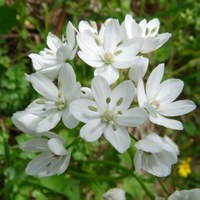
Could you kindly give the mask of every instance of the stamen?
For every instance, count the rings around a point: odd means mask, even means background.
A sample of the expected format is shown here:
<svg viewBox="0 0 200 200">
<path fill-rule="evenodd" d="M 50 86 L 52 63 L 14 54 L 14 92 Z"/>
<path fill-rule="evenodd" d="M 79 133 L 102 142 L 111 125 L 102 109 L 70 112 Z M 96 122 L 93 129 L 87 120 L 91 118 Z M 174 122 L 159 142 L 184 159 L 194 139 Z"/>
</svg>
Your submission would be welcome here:
<svg viewBox="0 0 200 200">
<path fill-rule="evenodd" d="M 112 53 L 105 53 L 104 56 L 104 60 L 106 64 L 111 64 L 113 60 L 113 56 Z"/>
<path fill-rule="evenodd" d="M 45 101 L 41 100 L 36 101 L 37 104 L 45 104 Z"/>
<path fill-rule="evenodd" d="M 106 103 L 109 104 L 111 100 L 111 98 L 109 97 L 107 98 L 106 99 Z"/>
<path fill-rule="evenodd" d="M 146 28 L 145 35 L 147 36 L 149 33 L 149 28 Z"/>
<path fill-rule="evenodd" d="M 113 54 L 117 56 L 118 55 L 122 53 L 122 50 L 118 50 Z"/>
<path fill-rule="evenodd" d="M 98 110 L 99 109 L 93 106 L 88 106 L 88 109 L 92 111 L 97 112 Z"/>
<path fill-rule="evenodd" d="M 121 97 L 116 103 L 117 106 L 120 106 L 121 105 L 123 101 L 123 97 Z"/>
<path fill-rule="evenodd" d="M 114 124 L 112 124 L 112 127 L 113 131 L 117 131 L 117 126 Z"/>
<path fill-rule="evenodd" d="M 156 30 L 158 28 L 154 27 L 151 31 L 150 33 L 153 34 Z"/>
</svg>

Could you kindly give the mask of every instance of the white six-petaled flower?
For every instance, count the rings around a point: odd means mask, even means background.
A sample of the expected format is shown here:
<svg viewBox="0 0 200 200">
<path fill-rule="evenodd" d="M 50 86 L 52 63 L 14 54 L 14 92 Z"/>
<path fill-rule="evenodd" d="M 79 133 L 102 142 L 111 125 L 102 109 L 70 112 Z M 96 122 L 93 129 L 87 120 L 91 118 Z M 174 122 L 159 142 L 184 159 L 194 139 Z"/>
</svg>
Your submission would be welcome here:
<svg viewBox="0 0 200 200">
<path fill-rule="evenodd" d="M 70 129 L 75 127 L 78 125 L 79 121 L 73 117 L 69 109 L 69 106 L 72 101 L 81 97 L 81 86 L 79 82 L 76 82 L 76 77 L 73 68 L 68 64 L 64 64 L 61 68 L 59 72 L 58 79 L 58 87 L 48 78 L 40 74 L 33 74 L 27 77 L 28 81 L 32 84 L 33 88 L 44 97 L 37 99 L 33 102 L 26 108 L 26 112 L 30 113 L 37 116 L 41 118 L 35 127 L 35 132 L 44 132 L 49 130 L 53 128 L 57 125 L 61 118 L 65 126 Z"/>
<path fill-rule="evenodd" d="M 135 143 L 136 151 L 134 158 L 134 163 L 136 172 L 140 173 L 141 169 L 142 169 L 156 176 L 160 177 L 164 177 L 169 175 L 171 171 L 171 166 L 177 162 L 177 156 L 179 152 L 177 145 L 169 138 L 167 136 L 161 137 L 154 133 L 150 133 L 144 138 Z"/>
<path fill-rule="evenodd" d="M 159 28 L 160 28 L 160 24 L 159 20 L 155 18 L 147 23 L 147 21 L 146 19 L 142 20 L 139 24 L 133 19 L 131 15 L 127 14 L 123 23 L 123 25 L 125 28 L 125 33 L 126 31 L 127 38 L 131 39 L 136 38 L 142 38 L 143 40 L 143 44 L 140 51 L 142 53 L 148 53 L 153 51 L 157 49 L 163 45 L 171 36 L 171 33 L 166 33 L 158 34 Z"/>
<path fill-rule="evenodd" d="M 125 69 L 131 67 L 133 64 L 138 62 L 141 57 L 136 55 L 138 54 L 142 45 L 142 39 L 139 38 L 124 40 L 124 34 L 122 28 L 119 23 L 116 19 L 110 19 L 108 23 L 104 26 L 102 26 L 103 31 L 101 30 L 98 32 L 101 34 L 98 34 L 89 29 L 85 29 L 85 30 L 77 34 L 77 41 L 79 46 L 81 50 L 78 53 L 79 57 L 85 62 L 92 67 L 96 68 L 94 72 L 95 76 L 99 75 L 104 77 L 110 84 L 114 83 L 119 77 L 118 69 Z"/>
<path fill-rule="evenodd" d="M 33 152 L 39 152 L 40 154 L 32 160 L 31 160 L 26 168 L 26 172 L 28 175 L 39 176 L 51 176 L 56 174 L 58 175 L 64 173 L 68 167 L 71 155 L 70 151 L 66 150 L 64 146 L 64 140 L 59 136 L 58 135 L 51 132 L 47 132 L 49 133 L 43 134 L 48 138 L 42 137 L 36 137 L 31 139 L 25 143 L 21 145 L 21 147 L 24 151 Z"/>
<path fill-rule="evenodd" d="M 164 81 L 160 83 L 164 73 L 164 64 L 160 64 L 152 71 L 148 79 L 146 84 L 146 88 L 144 88 L 144 84 L 141 78 L 139 81 L 137 89 L 138 99 L 139 106 L 147 109 L 149 113 L 149 120 L 154 123 L 160 125 L 173 129 L 178 130 L 182 130 L 183 126 L 180 121 L 168 118 L 166 117 L 178 116 L 183 115 L 190 112 L 195 109 L 195 105 L 192 101 L 188 100 L 182 100 L 174 101 L 180 94 L 183 89 L 184 83 L 179 79 L 169 79 Z"/>
<path fill-rule="evenodd" d="M 66 30 L 66 38 L 64 38 L 64 36 L 62 41 L 56 36 L 51 33 L 48 34 L 47 39 L 47 44 L 49 48 L 46 48 L 38 53 L 40 54 L 32 53 L 28 56 L 32 59 L 33 66 L 37 72 L 42 74 L 53 80 L 57 77 L 59 70 L 66 60 L 73 60 L 76 54 L 77 50 L 76 40 L 75 35 L 75 29 L 73 26 L 71 22 L 68 22 Z"/>
<path fill-rule="evenodd" d="M 121 153 L 127 150 L 130 146 L 130 137 L 126 127 L 135 127 L 143 123 L 147 120 L 147 114 L 145 110 L 141 108 L 133 108 L 129 109 L 135 95 L 135 89 L 131 81 L 124 81 L 113 90 L 111 91 L 108 83 L 102 76 L 98 76 L 93 79 L 91 89 L 94 100 L 88 99 L 82 99 L 73 101 L 70 106 L 70 109 L 75 118 L 87 124 L 80 129 L 80 136 L 87 141 L 91 142 L 98 140 L 101 135 L 104 134 L 104 137 Z"/>
</svg>

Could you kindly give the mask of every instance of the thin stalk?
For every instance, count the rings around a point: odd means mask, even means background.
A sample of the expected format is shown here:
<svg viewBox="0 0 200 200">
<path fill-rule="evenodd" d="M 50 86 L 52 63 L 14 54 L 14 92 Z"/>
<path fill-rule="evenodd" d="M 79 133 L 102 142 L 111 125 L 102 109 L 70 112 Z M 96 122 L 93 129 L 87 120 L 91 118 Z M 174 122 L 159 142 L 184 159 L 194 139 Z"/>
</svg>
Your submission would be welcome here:
<svg viewBox="0 0 200 200">
<path fill-rule="evenodd" d="M 156 178 L 157 180 L 161 186 L 167 197 L 169 196 L 169 194 L 166 188 L 162 182 L 157 176 Z"/>
<path fill-rule="evenodd" d="M 152 200 L 156 199 L 155 198 L 153 194 L 148 190 L 146 186 L 140 178 L 141 177 L 137 176 L 134 172 L 133 175 L 135 179 L 136 179 L 143 189 L 148 197 Z"/>
<path fill-rule="evenodd" d="M 90 163 L 95 163 L 99 165 L 100 164 L 109 165 L 114 167 L 120 170 L 127 171 L 128 171 L 127 168 L 123 167 L 124 166 L 119 165 L 116 163 L 111 161 L 105 160 L 89 160 L 87 161 L 83 161 L 81 162 Z"/>
<path fill-rule="evenodd" d="M 70 148 L 72 146 L 80 140 L 82 139 L 79 137 L 78 137 L 74 139 L 73 142 L 66 146 L 66 149 Z"/>
<path fill-rule="evenodd" d="M 68 174 L 71 175 L 77 176 L 77 177 L 90 179 L 99 180 L 113 181 L 114 180 L 120 180 L 125 178 L 132 174 L 132 169 L 123 174 L 119 176 L 111 177 L 105 176 L 101 176 L 94 174 L 81 173 L 76 171 L 70 170 L 68 170 Z"/>
<path fill-rule="evenodd" d="M 174 167 L 172 165 L 171 177 L 173 190 L 175 191 L 176 189 L 175 179 L 174 174 Z"/>
<path fill-rule="evenodd" d="M 139 140 L 132 135 L 133 134 L 129 134 L 131 138 L 132 139 L 137 142 Z"/>
<path fill-rule="evenodd" d="M 141 16 L 145 15 L 144 14 L 144 12 L 146 1 L 146 0 L 142 0 L 141 2 L 140 15 Z"/>
</svg>

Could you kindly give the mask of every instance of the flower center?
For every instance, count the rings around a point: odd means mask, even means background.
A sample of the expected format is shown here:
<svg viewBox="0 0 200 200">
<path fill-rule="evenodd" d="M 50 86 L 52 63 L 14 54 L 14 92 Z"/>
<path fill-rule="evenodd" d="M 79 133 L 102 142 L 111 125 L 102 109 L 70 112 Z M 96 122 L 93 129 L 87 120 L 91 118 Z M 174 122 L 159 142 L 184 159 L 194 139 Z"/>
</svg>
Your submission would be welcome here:
<svg viewBox="0 0 200 200">
<path fill-rule="evenodd" d="M 158 109 L 160 106 L 160 102 L 157 100 L 156 100 L 151 103 L 151 104 L 153 108 Z"/>
<path fill-rule="evenodd" d="M 104 54 L 104 60 L 106 64 L 111 64 L 113 60 L 113 54 L 112 53 L 108 53 L 108 52 Z"/>
<path fill-rule="evenodd" d="M 64 108 L 66 107 L 67 103 L 67 102 L 61 93 L 59 93 L 58 96 L 57 101 L 55 103 L 56 107 L 57 105 L 57 110 L 60 111 Z"/>
<path fill-rule="evenodd" d="M 114 119 L 114 114 L 113 113 L 109 111 L 105 111 L 102 117 L 103 117 L 103 121 L 108 122 L 115 120 Z"/>
</svg>

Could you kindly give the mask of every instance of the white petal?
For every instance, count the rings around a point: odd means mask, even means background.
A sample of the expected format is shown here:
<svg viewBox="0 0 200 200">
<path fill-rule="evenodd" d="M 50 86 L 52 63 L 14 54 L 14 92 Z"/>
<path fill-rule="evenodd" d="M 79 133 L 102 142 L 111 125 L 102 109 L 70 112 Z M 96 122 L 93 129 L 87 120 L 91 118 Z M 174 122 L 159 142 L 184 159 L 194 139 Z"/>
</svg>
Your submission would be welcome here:
<svg viewBox="0 0 200 200">
<path fill-rule="evenodd" d="M 84 51 L 79 51 L 78 54 L 79 57 L 86 63 L 92 67 L 98 68 L 104 66 L 105 63 L 104 62 L 102 58 L 98 55 L 94 54 L 94 55 L 89 52 L 90 53 L 84 52 L 86 51 L 82 52 Z"/>
<path fill-rule="evenodd" d="M 163 147 L 166 151 L 171 152 L 175 152 L 178 156 L 180 152 L 179 153 L 179 149 L 177 145 L 175 145 L 177 144 L 173 142 L 170 138 L 165 135 L 163 139 L 164 143 L 163 141 L 164 144 Z"/>
<path fill-rule="evenodd" d="M 168 117 L 173 116 L 179 116 L 183 115 L 192 111 L 196 108 L 196 106 L 192 101 L 188 100 L 178 100 L 180 101 L 176 101 L 168 104 L 161 105 L 158 111 L 161 115 L 168 116 Z"/>
<path fill-rule="evenodd" d="M 79 82 L 76 82 L 75 86 L 74 86 L 70 92 L 69 91 L 68 95 L 65 95 L 66 98 L 68 102 L 69 103 L 74 100 L 82 98 L 81 97 L 81 86 Z"/>
<path fill-rule="evenodd" d="M 61 118 L 62 112 L 59 112 L 55 111 L 53 112 L 46 117 L 40 120 L 41 121 L 37 124 L 36 131 L 40 133 L 48 131 L 51 129 L 53 129 L 59 122 Z"/>
<path fill-rule="evenodd" d="M 142 79 L 144 76 L 147 70 L 148 65 L 149 63 L 149 59 L 144 57 L 141 57 L 140 61 L 132 66 L 129 71 L 129 78 L 135 82 L 137 83 L 140 77 Z"/>
<path fill-rule="evenodd" d="M 77 42 L 80 48 L 83 52 L 87 54 L 88 52 L 89 54 L 90 55 L 97 55 L 95 56 L 99 55 L 99 51 L 100 49 L 98 45 L 96 44 L 95 40 L 95 36 L 91 31 L 87 30 L 85 31 L 80 33 L 80 31 L 77 35 Z"/>
<path fill-rule="evenodd" d="M 154 99 L 155 101 L 155 98 L 158 92 L 160 87 L 160 83 L 163 76 L 164 70 L 164 64 L 159 64 L 151 73 L 147 81 L 146 88 L 146 93 L 149 100 L 151 103 Z"/>
<path fill-rule="evenodd" d="M 71 152 L 67 151 L 68 152 L 66 156 L 63 156 L 63 160 L 61 160 L 59 164 L 59 168 L 57 172 L 57 175 L 59 175 L 65 172 L 68 167 L 71 156 Z"/>
<path fill-rule="evenodd" d="M 125 193 L 125 191 L 123 189 L 119 188 L 112 188 L 108 190 L 103 196 L 104 199 L 107 200 L 126 200 Z"/>
<path fill-rule="evenodd" d="M 123 127 L 116 124 L 113 125 L 109 124 L 106 129 L 104 133 L 105 138 L 107 139 L 118 152 L 123 153 L 130 147 L 130 137 L 128 131 Z M 113 127 L 114 126 L 116 127 Z"/>
<path fill-rule="evenodd" d="M 90 88 L 86 87 L 81 87 L 81 98 L 86 99 L 88 99 L 93 100 L 92 92 Z"/>
<path fill-rule="evenodd" d="M 162 163 L 160 161 L 158 155 L 160 154 L 155 154 L 147 155 L 143 154 L 142 163 L 142 168 L 146 171 L 156 176 L 161 177 L 165 177 L 169 175 L 171 171 L 171 166 L 169 165 L 170 166 L 165 165 Z"/>
<path fill-rule="evenodd" d="M 147 20 L 146 19 L 142 19 L 144 20 L 140 21 L 139 25 L 142 30 L 143 33 L 145 33 L 147 24 Z"/>
<path fill-rule="evenodd" d="M 25 111 L 21 111 L 14 113 L 12 117 L 12 121 L 15 126 L 20 130 L 25 133 L 27 133 L 31 135 L 35 135 L 36 133 L 36 129 L 37 125 L 41 120 L 41 118 L 35 115 L 29 113 Z"/>
<path fill-rule="evenodd" d="M 35 53 L 32 53 L 28 55 L 31 59 L 33 64 L 34 69 L 37 71 L 37 70 L 41 70 L 43 67 L 39 61 L 38 63 L 38 58 L 41 56 Z"/>
<path fill-rule="evenodd" d="M 158 33 L 160 27 L 160 23 L 158 19 L 157 18 L 153 18 L 155 19 L 150 20 L 147 25 L 147 27 L 149 30 L 149 35 L 154 36 L 156 36 Z"/>
<path fill-rule="evenodd" d="M 171 195 L 169 196 L 168 200 L 199 200 L 200 193 L 200 189 L 198 188 L 194 189 L 188 190 L 176 191 Z"/>
<path fill-rule="evenodd" d="M 29 152 L 35 151 L 36 152 L 40 152 L 46 150 L 48 150 L 48 144 L 47 146 L 48 139 L 44 138 L 34 138 L 30 139 L 30 140 L 26 142 L 21 145 L 20 146 L 22 150 Z"/>
<path fill-rule="evenodd" d="M 41 95 L 49 99 L 54 100 L 57 96 L 59 92 L 57 88 L 53 83 L 53 82 L 44 76 L 40 74 L 36 73 L 38 74 L 33 74 L 28 76 L 27 79 L 32 85 L 35 90 Z"/>
<path fill-rule="evenodd" d="M 67 41 L 70 49 L 72 50 L 75 46 L 75 41 L 76 43 L 75 36 L 75 29 L 71 22 L 68 22 L 66 29 L 66 31 Z"/>
<path fill-rule="evenodd" d="M 154 51 L 159 48 L 171 37 L 171 33 L 164 33 L 162 34 L 161 34 L 158 36 L 153 37 L 149 37 L 145 39 L 141 50 L 140 52 L 143 53 L 149 53 L 153 51 Z"/>
<path fill-rule="evenodd" d="M 118 115 L 115 119 L 115 120 L 119 125 L 127 127 L 136 127 L 142 124 L 146 121 L 147 121 L 148 117 L 148 115 L 146 111 L 142 108 L 133 108 L 128 110 L 122 111 L 122 114 Z"/>
<path fill-rule="evenodd" d="M 43 69 L 36 72 L 37 73 L 41 74 L 45 76 L 49 79 L 53 81 L 54 80 L 57 78 L 59 70 L 60 70 L 61 64 L 55 64 L 55 66 L 51 67 L 52 66 L 44 68 Z"/>
<path fill-rule="evenodd" d="M 147 102 L 148 102 L 146 94 L 144 88 L 144 84 L 142 79 L 139 79 L 137 90 L 137 94 L 138 102 L 140 107 L 144 107 Z"/>
<path fill-rule="evenodd" d="M 57 51 L 57 50 L 62 44 L 61 40 L 56 36 L 51 33 L 49 33 L 47 37 L 47 44 L 49 48 L 55 52 Z"/>
<path fill-rule="evenodd" d="M 120 110 L 128 109 L 132 102 L 136 94 L 136 90 L 133 84 L 129 79 L 128 81 L 124 81 L 118 85 L 118 86 L 114 88 L 110 95 L 110 100 L 111 98 L 110 104 L 110 108 L 112 109 L 117 106 L 117 109 L 122 109 Z M 120 101 L 120 104 L 117 103 Z"/>
<path fill-rule="evenodd" d="M 130 14 L 126 14 L 125 19 L 124 21 L 125 25 L 126 32 L 128 36 L 128 38 L 132 38 L 133 37 L 132 26 L 133 23 L 137 23 L 135 21 Z"/>
<path fill-rule="evenodd" d="M 49 151 L 44 151 L 32 160 L 31 160 L 26 168 L 26 172 L 28 175 L 39 176 L 47 176 L 52 175 L 48 170 L 49 166 L 48 168 L 49 163 L 53 162 L 52 161 L 53 154 Z"/>
<path fill-rule="evenodd" d="M 142 160 L 141 161 L 143 152 L 142 151 L 138 151 L 136 148 L 136 150 L 133 161 L 134 162 L 135 170 L 138 174 L 139 173 L 141 172 L 141 166 L 142 168 L 141 164 Z"/>
<path fill-rule="evenodd" d="M 69 108 L 65 109 L 64 108 L 62 115 L 62 120 L 65 126 L 70 129 L 75 128 L 79 123 L 79 121 L 74 117 L 69 109 Z"/>
<path fill-rule="evenodd" d="M 81 128 L 80 132 L 80 136 L 85 140 L 89 142 L 97 141 L 100 137 L 104 131 L 106 127 L 106 124 L 101 122 L 101 119 L 94 119 L 90 121 Z"/>
<path fill-rule="evenodd" d="M 150 121 L 156 124 L 164 126 L 168 128 L 170 128 L 176 130 L 183 130 L 183 126 L 181 122 L 177 120 L 170 119 L 158 114 L 157 112 L 157 117 L 153 117 L 150 115 L 149 117 Z"/>
<path fill-rule="evenodd" d="M 115 82 L 119 77 L 119 73 L 117 69 L 110 66 L 108 66 L 104 67 L 95 69 L 94 74 L 96 76 L 100 76 L 104 77 L 109 84 L 109 85 Z"/>
<path fill-rule="evenodd" d="M 95 28 L 94 30 L 92 26 L 91 28 L 91 26 L 87 21 L 81 20 L 79 23 L 78 28 L 80 32 L 82 32 L 86 30 L 89 30 L 94 33 L 95 32 L 96 32 Z"/>
<path fill-rule="evenodd" d="M 116 19 L 111 19 L 109 23 L 106 26 L 104 34 L 104 45 L 103 43 L 105 51 L 106 52 L 113 53 L 113 52 L 115 49 L 117 45 L 121 40 L 122 39 L 121 35 L 121 31 L 119 23 Z"/>
<path fill-rule="evenodd" d="M 135 143 L 135 147 L 140 150 L 151 153 L 158 153 L 163 151 L 164 150 L 162 146 L 163 142 L 161 137 L 154 133 L 151 133 L 147 135 L 147 136 L 140 140 Z"/>
<path fill-rule="evenodd" d="M 58 79 L 58 84 L 60 89 L 64 94 L 68 95 L 71 91 L 75 85 L 76 83 L 76 77 L 75 73 L 73 69 L 70 64 L 66 64 L 62 66 L 59 72 Z"/>
<path fill-rule="evenodd" d="M 125 26 L 126 32 L 128 36 L 128 38 L 131 38 L 139 36 L 137 34 L 137 29 L 138 25 L 135 21 L 130 14 L 126 14 L 124 22 L 125 22 Z M 136 29 L 136 34 L 133 33 L 133 31 L 135 31 Z"/>
<path fill-rule="evenodd" d="M 95 100 L 98 106 L 99 107 L 103 110 L 105 110 L 105 109 L 107 105 L 106 100 L 110 95 L 110 88 L 108 83 L 104 78 L 100 76 L 96 76 L 92 81 L 92 83 L 91 88 L 93 97 Z"/>
<path fill-rule="evenodd" d="M 170 79 L 163 81 L 160 85 L 160 90 L 156 98 L 157 99 L 158 99 L 160 103 L 165 104 L 169 103 L 173 101 L 179 96 L 183 89 L 184 84 L 183 81 L 182 81 L 178 79 Z"/>
<path fill-rule="evenodd" d="M 48 140 L 48 146 L 51 151 L 52 152 L 56 155 L 60 156 L 61 155 L 65 155 L 67 154 L 67 150 L 65 149 L 63 145 L 64 145 L 61 139 L 60 141 L 58 138 L 52 138 Z"/>
<path fill-rule="evenodd" d="M 70 105 L 70 110 L 73 116 L 77 119 L 85 123 L 87 123 L 93 119 L 100 118 L 100 110 L 98 106 L 94 101 L 87 99 L 82 99 L 78 100 L 74 100 Z"/>
</svg>

